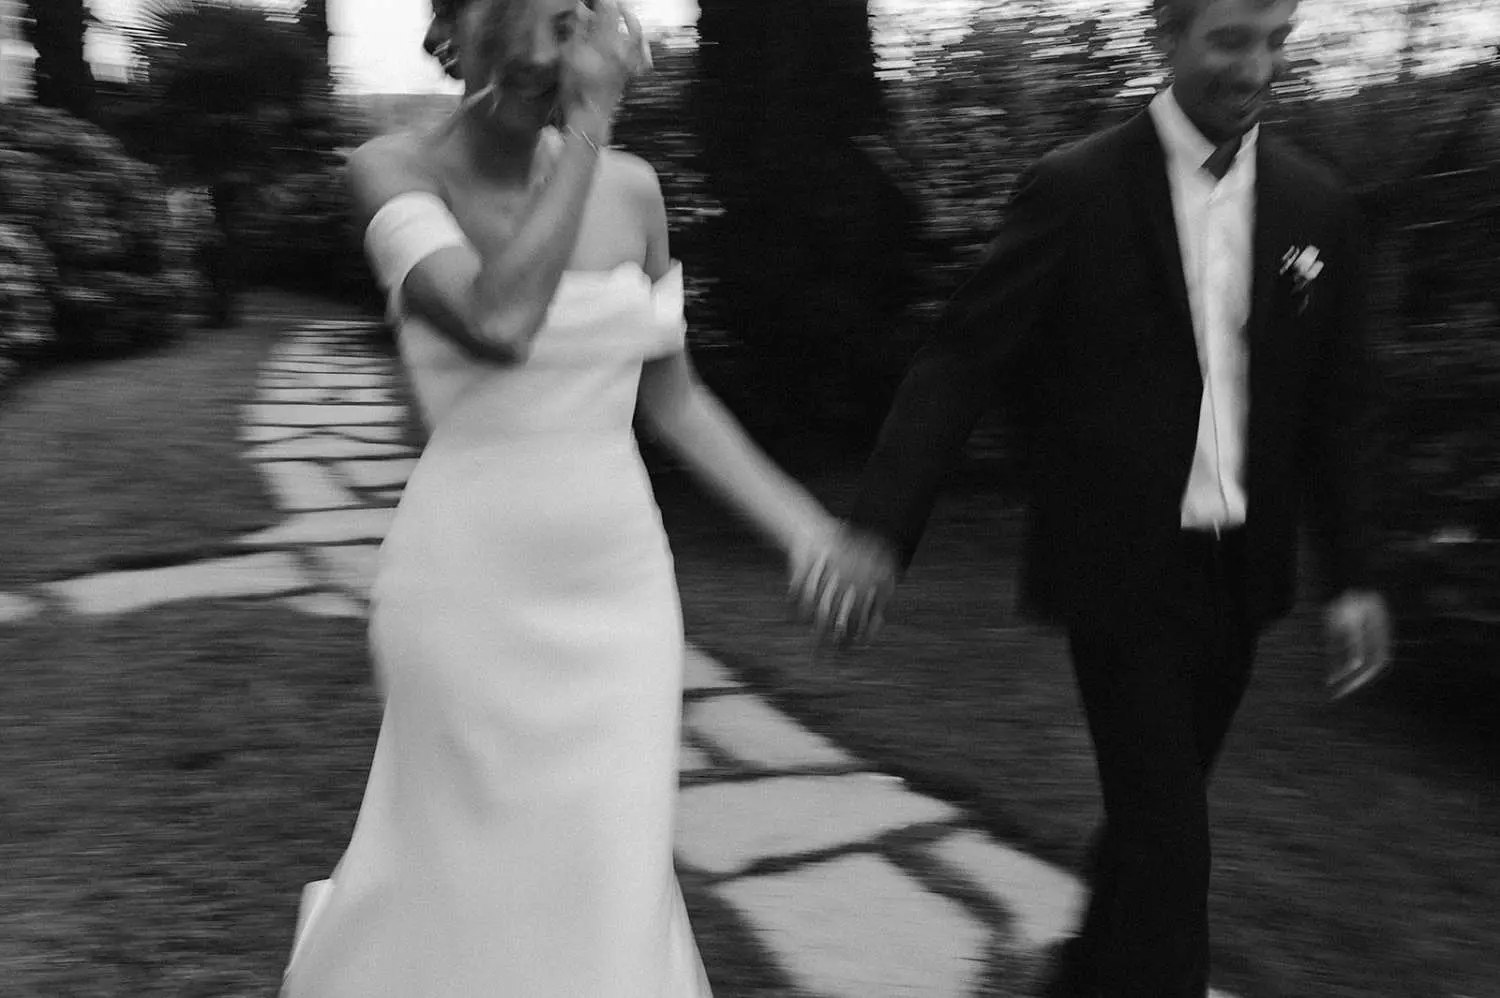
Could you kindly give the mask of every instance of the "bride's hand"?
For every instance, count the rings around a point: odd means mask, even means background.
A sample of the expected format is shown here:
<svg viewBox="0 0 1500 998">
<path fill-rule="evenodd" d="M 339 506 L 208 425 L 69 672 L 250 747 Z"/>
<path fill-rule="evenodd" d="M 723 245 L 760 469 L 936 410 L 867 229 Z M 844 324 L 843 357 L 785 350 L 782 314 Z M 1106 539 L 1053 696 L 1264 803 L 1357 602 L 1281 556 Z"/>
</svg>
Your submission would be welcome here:
<svg viewBox="0 0 1500 998">
<path fill-rule="evenodd" d="M 584 7 L 580 17 L 580 29 L 570 44 L 564 59 L 564 110 L 568 124 L 588 134 L 597 141 L 605 139 L 614 113 L 628 83 L 651 67 L 650 49 L 638 20 L 615 0 L 599 0 L 592 9 Z"/>
</svg>

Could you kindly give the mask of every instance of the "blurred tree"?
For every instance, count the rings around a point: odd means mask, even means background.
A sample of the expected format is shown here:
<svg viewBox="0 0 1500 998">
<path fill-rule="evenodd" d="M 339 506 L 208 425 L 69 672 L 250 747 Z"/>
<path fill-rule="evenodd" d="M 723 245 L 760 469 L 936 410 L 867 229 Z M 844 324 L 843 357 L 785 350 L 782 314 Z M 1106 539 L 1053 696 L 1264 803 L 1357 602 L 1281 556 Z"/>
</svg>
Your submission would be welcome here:
<svg viewBox="0 0 1500 998">
<path fill-rule="evenodd" d="M 316 68 L 317 74 L 316 85 L 331 89 L 330 50 L 331 35 L 328 18 L 327 0 L 304 0 L 298 14 L 298 23 L 321 55 L 321 59 Z"/>
<path fill-rule="evenodd" d="M 94 92 L 94 78 L 85 54 L 85 38 L 88 25 L 95 20 L 84 0 L 27 0 L 26 9 L 28 16 L 23 19 L 25 38 L 37 51 L 34 75 L 36 102 L 44 106 L 59 108 L 86 119 L 91 115 Z"/>
<path fill-rule="evenodd" d="M 131 38 L 145 66 L 145 86 L 151 109 L 153 156 L 172 178 L 208 187 L 215 213 L 217 235 L 204 263 L 215 294 L 214 321 L 230 324 L 243 270 L 239 255 L 242 228 L 255 193 L 302 143 L 298 128 L 309 97 L 316 94 L 321 67 L 326 72 L 326 48 L 320 51 L 299 26 L 227 0 L 147 0 L 130 29 Z"/>
<path fill-rule="evenodd" d="M 770 443 L 787 431 L 867 429 L 882 413 L 892 384 L 882 353 L 892 326 L 912 298 L 911 238 L 915 211 L 891 176 L 861 147 L 861 141 L 885 135 L 885 102 L 876 74 L 865 0 L 804 0 L 768 11 L 760 0 L 700 0 L 698 72 L 691 101 L 702 142 L 702 167 L 710 194 L 723 208 L 706 243 L 721 257 L 714 266 L 731 338 L 745 346 L 744 380 L 733 395 L 755 394 L 754 411 L 745 413 Z"/>
</svg>

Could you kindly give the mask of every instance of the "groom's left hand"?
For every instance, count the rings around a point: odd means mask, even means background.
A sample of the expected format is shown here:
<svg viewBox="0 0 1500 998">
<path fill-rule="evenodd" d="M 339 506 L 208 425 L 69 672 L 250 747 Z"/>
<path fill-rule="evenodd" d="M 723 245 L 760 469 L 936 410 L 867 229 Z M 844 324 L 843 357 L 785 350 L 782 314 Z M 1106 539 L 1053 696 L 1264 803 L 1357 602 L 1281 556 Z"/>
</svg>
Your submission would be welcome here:
<svg viewBox="0 0 1500 998">
<path fill-rule="evenodd" d="M 1392 662 L 1392 627 L 1386 601 L 1374 591 L 1350 590 L 1337 597 L 1326 609 L 1325 623 L 1332 661 L 1327 680 L 1332 697 L 1337 700 L 1367 685 L 1386 671 Z"/>
</svg>

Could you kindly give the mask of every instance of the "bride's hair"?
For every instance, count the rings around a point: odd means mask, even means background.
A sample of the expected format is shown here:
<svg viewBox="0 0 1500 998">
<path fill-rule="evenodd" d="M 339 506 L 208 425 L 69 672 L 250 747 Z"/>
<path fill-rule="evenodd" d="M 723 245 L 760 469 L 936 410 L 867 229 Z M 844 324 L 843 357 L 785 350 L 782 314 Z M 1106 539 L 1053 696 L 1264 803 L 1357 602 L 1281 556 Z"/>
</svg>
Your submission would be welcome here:
<svg viewBox="0 0 1500 998">
<path fill-rule="evenodd" d="M 488 84 L 466 98 L 466 103 L 480 101 L 487 97 L 493 101 L 499 92 L 501 76 L 507 64 L 520 54 L 519 48 L 525 44 L 526 18 L 534 12 L 536 0 L 430 0 L 433 15 L 423 45 L 425 51 L 440 62 L 445 73 L 453 79 L 462 80 L 464 76 L 460 61 L 460 25 L 466 12 L 480 6 L 481 19 L 470 27 L 474 35 L 462 38 L 462 44 L 475 46 L 477 54 L 488 70 Z M 580 0 L 583 6 L 595 11 L 600 0 Z"/>
<path fill-rule="evenodd" d="M 458 27 L 461 16 L 472 7 L 483 5 L 485 14 L 480 42 L 486 49 L 491 49 L 497 62 L 506 56 L 506 51 L 515 40 L 517 22 L 530 6 L 531 0 L 430 0 L 433 16 L 424 41 L 424 50 L 441 63 L 445 72 L 457 80 L 461 75 L 458 59 Z"/>
</svg>

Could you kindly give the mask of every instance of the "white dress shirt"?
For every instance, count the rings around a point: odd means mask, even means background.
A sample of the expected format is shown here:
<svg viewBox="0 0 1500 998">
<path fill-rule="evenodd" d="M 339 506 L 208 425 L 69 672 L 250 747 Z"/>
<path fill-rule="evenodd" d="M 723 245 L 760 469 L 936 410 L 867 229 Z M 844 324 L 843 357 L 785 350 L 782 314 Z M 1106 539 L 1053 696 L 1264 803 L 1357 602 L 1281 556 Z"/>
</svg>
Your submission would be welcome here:
<svg viewBox="0 0 1500 998">
<path fill-rule="evenodd" d="M 1189 120 L 1169 86 L 1148 107 L 1164 149 L 1174 213 L 1204 387 L 1195 454 L 1181 506 L 1184 529 L 1220 529 L 1244 524 L 1247 504 L 1244 483 L 1244 459 L 1249 398 L 1247 325 L 1251 301 L 1257 126 L 1247 133 L 1228 173 L 1219 181 L 1203 165 L 1216 148 Z"/>
</svg>

